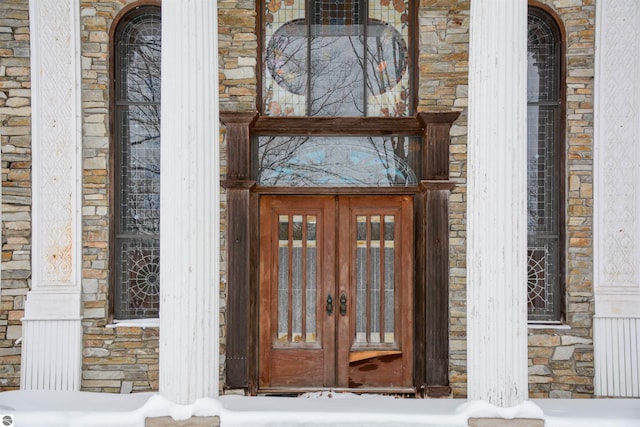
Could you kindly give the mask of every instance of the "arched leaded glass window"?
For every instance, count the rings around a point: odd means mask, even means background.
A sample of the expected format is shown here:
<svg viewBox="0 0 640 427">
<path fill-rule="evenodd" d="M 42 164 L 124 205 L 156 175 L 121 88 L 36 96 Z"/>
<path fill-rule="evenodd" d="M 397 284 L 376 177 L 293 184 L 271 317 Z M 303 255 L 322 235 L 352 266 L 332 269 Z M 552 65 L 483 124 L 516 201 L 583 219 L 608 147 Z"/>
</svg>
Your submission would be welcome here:
<svg viewBox="0 0 640 427">
<path fill-rule="evenodd" d="M 114 215 L 113 258 L 115 265 L 112 269 L 114 318 L 119 319 L 158 317 L 159 303 L 160 161 L 160 92 L 161 24 L 160 7 L 142 6 L 131 11 L 120 20 L 115 31 L 114 48 L 114 107 L 113 111 L 114 129 L 114 156 L 113 167 Z"/>
<path fill-rule="evenodd" d="M 530 6 L 528 16 L 528 144 L 527 170 L 528 182 L 528 309 L 530 321 L 557 321 L 561 319 L 564 297 L 563 274 L 563 210 L 564 206 L 562 182 L 563 172 L 563 89 L 562 39 L 557 23 L 547 12 Z"/>
</svg>

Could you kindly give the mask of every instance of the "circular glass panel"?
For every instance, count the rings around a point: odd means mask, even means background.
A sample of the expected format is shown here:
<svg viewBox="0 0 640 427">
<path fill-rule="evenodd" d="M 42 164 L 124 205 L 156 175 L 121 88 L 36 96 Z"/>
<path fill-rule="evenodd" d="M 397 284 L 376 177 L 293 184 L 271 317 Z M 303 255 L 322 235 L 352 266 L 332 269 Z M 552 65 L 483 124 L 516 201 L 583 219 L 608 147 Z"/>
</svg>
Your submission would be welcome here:
<svg viewBox="0 0 640 427">
<path fill-rule="evenodd" d="M 291 93 L 302 95 L 306 94 L 309 81 L 308 70 L 322 73 L 323 69 L 331 69 L 331 67 L 313 66 L 321 65 L 326 52 L 314 52 L 315 47 L 319 45 L 316 41 L 320 39 L 331 40 L 335 50 L 349 49 L 359 58 L 363 69 L 353 71 L 359 74 L 366 73 L 369 94 L 379 95 L 392 89 L 402 78 L 406 70 L 408 59 L 407 44 L 398 30 L 391 25 L 379 20 L 369 19 L 367 27 L 358 28 L 357 35 L 341 33 L 337 35 L 307 36 L 308 27 L 304 20 L 293 20 L 279 27 L 270 39 L 266 49 L 266 68 L 278 85 Z M 323 76 L 313 75 L 312 80 Z M 327 43 L 323 43 L 322 48 L 326 50 Z M 326 76 L 330 79 L 334 76 Z"/>
</svg>

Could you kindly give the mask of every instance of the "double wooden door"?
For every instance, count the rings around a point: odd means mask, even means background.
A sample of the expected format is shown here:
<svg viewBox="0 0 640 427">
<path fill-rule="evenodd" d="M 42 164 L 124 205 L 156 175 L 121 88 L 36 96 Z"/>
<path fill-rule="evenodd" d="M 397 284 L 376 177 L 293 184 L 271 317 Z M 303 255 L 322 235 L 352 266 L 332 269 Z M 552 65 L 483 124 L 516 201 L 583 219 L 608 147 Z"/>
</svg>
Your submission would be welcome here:
<svg viewBox="0 0 640 427">
<path fill-rule="evenodd" d="M 380 390 L 408 389 L 412 388 L 413 362 L 413 206 L 411 196 L 262 196 L 260 204 L 259 390 L 293 390 L 335 388 L 346 388 Z"/>
</svg>

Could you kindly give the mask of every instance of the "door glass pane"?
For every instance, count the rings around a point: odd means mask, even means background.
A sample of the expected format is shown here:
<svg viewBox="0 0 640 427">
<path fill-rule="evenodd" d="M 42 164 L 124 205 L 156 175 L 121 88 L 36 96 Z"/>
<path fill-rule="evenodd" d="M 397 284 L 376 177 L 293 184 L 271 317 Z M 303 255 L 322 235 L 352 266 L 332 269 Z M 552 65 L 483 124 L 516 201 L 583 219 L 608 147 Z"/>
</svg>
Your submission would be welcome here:
<svg viewBox="0 0 640 427">
<path fill-rule="evenodd" d="M 380 306 L 381 277 L 380 273 L 382 264 L 381 262 L 380 227 L 380 216 L 370 216 L 370 232 L 371 238 L 369 246 L 369 272 L 370 276 L 369 287 L 369 318 L 370 330 L 369 343 L 380 343 Z"/>
<path fill-rule="evenodd" d="M 356 294 L 356 343 L 367 343 L 367 307 L 366 307 L 367 293 L 367 216 L 356 216 L 356 259 L 355 272 Z"/>
<path fill-rule="evenodd" d="M 384 291 L 384 343 L 393 343 L 395 340 L 395 312 L 394 308 L 395 300 L 394 298 L 395 294 L 395 240 L 395 220 L 394 216 L 384 216 Z"/>
<path fill-rule="evenodd" d="M 293 342 L 302 342 L 302 283 L 303 279 L 302 268 L 302 219 L 302 215 L 293 215 L 293 230 L 292 253 L 293 262 L 292 269 L 293 278 L 291 283 L 292 293 L 292 336 Z"/>
<path fill-rule="evenodd" d="M 307 259 L 306 266 L 307 270 L 306 279 L 306 337 L 305 342 L 316 342 L 316 303 L 317 293 L 316 272 L 317 254 L 316 225 L 317 223 L 315 215 L 308 215 L 306 218 L 307 235 L 306 242 L 307 251 L 306 258 Z"/>
<path fill-rule="evenodd" d="M 289 233 L 289 215 L 279 215 L 279 236 L 278 259 L 278 342 L 286 342 L 290 341 L 289 334 L 289 255 L 290 250 Z"/>
<path fill-rule="evenodd" d="M 395 342 L 395 222 L 394 216 L 389 215 L 383 216 L 379 215 L 363 216 L 356 216 L 356 247 L 355 270 L 356 298 L 356 344 L 370 344 L 391 343 Z"/>
<path fill-rule="evenodd" d="M 278 226 L 279 239 L 278 250 L 278 343 L 299 343 L 316 341 L 317 256 L 316 227 L 316 215 L 279 215 Z"/>
</svg>

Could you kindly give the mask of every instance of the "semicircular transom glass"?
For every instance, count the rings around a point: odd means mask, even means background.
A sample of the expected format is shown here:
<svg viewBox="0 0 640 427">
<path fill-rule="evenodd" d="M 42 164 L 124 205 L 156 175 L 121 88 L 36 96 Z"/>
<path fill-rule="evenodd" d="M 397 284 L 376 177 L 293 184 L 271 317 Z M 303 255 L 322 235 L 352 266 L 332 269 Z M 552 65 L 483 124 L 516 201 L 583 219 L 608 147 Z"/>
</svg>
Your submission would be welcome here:
<svg viewBox="0 0 640 427">
<path fill-rule="evenodd" d="M 402 137 L 346 137 L 271 136 L 260 137 L 257 158 L 257 180 L 259 185 L 266 186 L 295 187 L 384 187 L 413 186 L 418 184 L 420 167 L 420 146 L 418 138 Z"/>
</svg>

